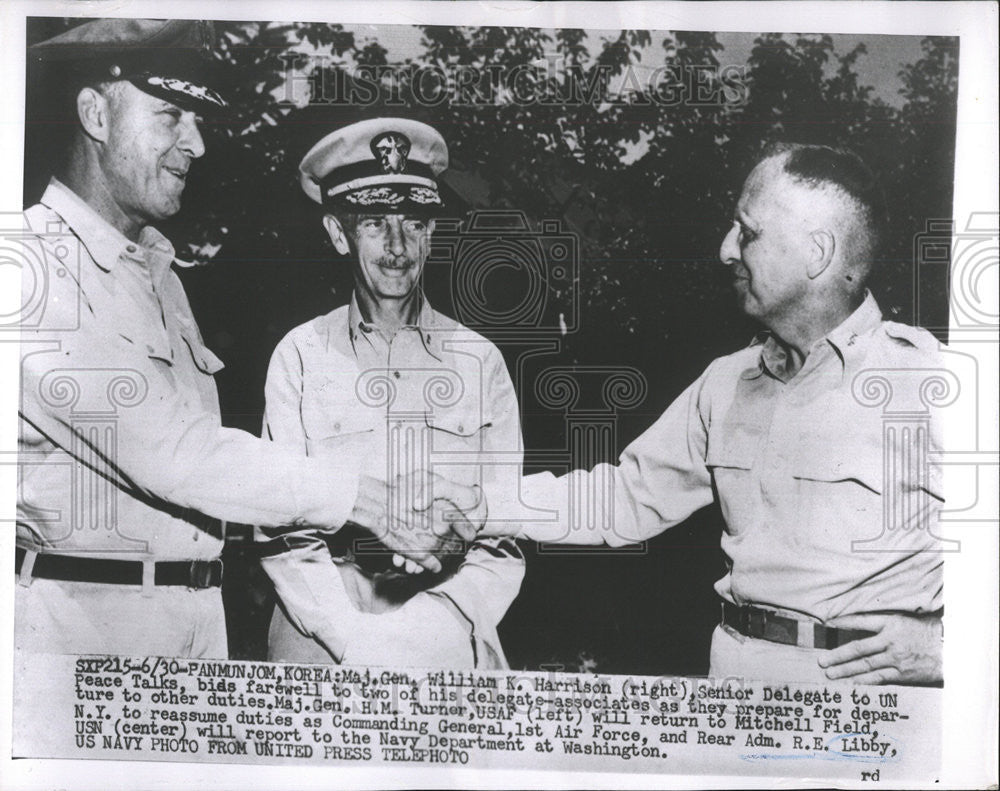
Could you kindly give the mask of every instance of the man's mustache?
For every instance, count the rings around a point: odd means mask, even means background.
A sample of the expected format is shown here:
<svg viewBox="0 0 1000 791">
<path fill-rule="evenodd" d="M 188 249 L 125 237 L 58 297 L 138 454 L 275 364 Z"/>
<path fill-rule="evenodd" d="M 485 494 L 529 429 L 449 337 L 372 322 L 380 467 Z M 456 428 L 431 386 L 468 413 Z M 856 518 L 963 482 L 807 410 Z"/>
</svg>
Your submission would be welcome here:
<svg viewBox="0 0 1000 791">
<path fill-rule="evenodd" d="M 408 268 L 416 265 L 415 261 L 407 257 L 381 256 L 375 260 L 375 264 L 379 267 L 401 269 Z"/>
</svg>

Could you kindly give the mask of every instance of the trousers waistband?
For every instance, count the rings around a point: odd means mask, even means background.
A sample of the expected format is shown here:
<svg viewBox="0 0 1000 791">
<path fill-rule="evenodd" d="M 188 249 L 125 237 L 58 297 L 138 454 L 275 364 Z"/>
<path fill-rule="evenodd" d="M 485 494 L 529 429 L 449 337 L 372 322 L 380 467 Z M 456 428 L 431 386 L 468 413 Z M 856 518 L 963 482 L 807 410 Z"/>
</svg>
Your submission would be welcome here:
<svg viewBox="0 0 1000 791">
<path fill-rule="evenodd" d="M 734 629 L 744 636 L 787 645 L 823 649 L 836 648 L 847 643 L 873 636 L 876 633 L 866 630 L 829 627 L 810 621 L 796 619 L 780 615 L 773 611 L 748 605 L 739 606 L 727 601 L 723 601 L 721 623 Z"/>
<path fill-rule="evenodd" d="M 30 569 L 30 576 L 34 577 L 64 581 L 142 586 L 143 582 L 144 565 L 143 561 L 132 561 L 48 553 L 38 553 Z M 204 589 L 221 586 L 223 569 L 223 564 L 220 559 L 203 560 L 162 561 L 154 563 L 153 584 L 159 586 L 182 586 L 194 589 Z M 15 573 L 20 574 L 28 553 L 26 549 L 16 548 Z"/>
</svg>

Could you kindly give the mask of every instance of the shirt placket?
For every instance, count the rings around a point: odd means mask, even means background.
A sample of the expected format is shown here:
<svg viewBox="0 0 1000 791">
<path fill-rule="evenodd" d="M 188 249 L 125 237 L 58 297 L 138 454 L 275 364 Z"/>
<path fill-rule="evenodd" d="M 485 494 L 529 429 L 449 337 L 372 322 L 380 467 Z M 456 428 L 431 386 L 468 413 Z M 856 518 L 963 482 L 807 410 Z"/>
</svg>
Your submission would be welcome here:
<svg viewBox="0 0 1000 791">
<path fill-rule="evenodd" d="M 761 520 L 761 528 L 768 529 L 783 495 L 788 492 L 790 443 L 782 428 L 789 424 L 789 397 L 791 388 L 789 384 L 775 380 L 774 385 L 776 392 L 768 424 L 762 453 L 755 462 L 762 506 L 762 514 L 767 516 Z"/>
<path fill-rule="evenodd" d="M 117 279 L 124 287 L 135 309 L 134 327 L 139 336 L 135 339 L 148 355 L 172 365 L 174 358 L 174 351 L 170 342 L 164 310 L 160 296 L 155 286 L 150 267 L 134 245 L 130 245 L 120 257 L 115 271 Z"/>
<path fill-rule="evenodd" d="M 795 515 L 791 510 L 798 499 L 795 483 L 795 461 L 804 432 L 809 428 L 808 419 L 821 419 L 821 416 L 811 416 L 802 412 L 803 407 L 809 403 L 811 392 L 817 385 L 821 367 L 828 361 L 827 355 L 832 353 L 828 348 L 816 347 L 807 357 L 801 369 L 793 376 L 783 381 L 777 378 L 773 379 L 776 392 L 770 418 L 764 452 L 760 461 L 760 488 L 765 510 L 772 517 L 766 520 L 771 527 L 794 530 Z M 780 372 L 784 373 L 782 358 Z"/>
<path fill-rule="evenodd" d="M 402 328 L 393 338 L 389 345 L 388 354 L 389 373 L 398 388 L 398 395 L 391 414 L 387 416 L 390 423 L 389 447 L 391 452 L 397 455 L 400 473 L 429 469 L 430 451 L 426 420 L 426 406 L 424 395 L 426 377 L 419 372 L 421 358 L 416 332 L 409 328 Z"/>
<path fill-rule="evenodd" d="M 130 294 L 140 306 L 141 315 L 150 317 L 144 329 L 149 333 L 144 340 L 147 352 L 161 362 L 161 369 L 169 377 L 185 405 L 190 408 L 197 406 L 208 409 L 218 414 L 218 401 L 208 397 L 207 389 L 214 391 L 214 383 L 196 367 L 193 357 L 186 353 L 177 304 L 165 304 L 165 293 L 158 287 L 154 272 L 159 271 L 157 265 L 169 268 L 170 260 L 157 260 L 158 252 L 137 250 L 131 244 L 126 250 L 126 277 Z M 191 530 L 190 537 L 193 542 L 199 542 L 203 532 L 196 524 Z M 188 518 L 194 522 L 206 521 L 199 515 L 191 513 Z M 154 535 L 154 540 L 163 540 L 168 536 L 157 531 Z M 178 532 L 176 540 L 181 540 Z"/>
</svg>

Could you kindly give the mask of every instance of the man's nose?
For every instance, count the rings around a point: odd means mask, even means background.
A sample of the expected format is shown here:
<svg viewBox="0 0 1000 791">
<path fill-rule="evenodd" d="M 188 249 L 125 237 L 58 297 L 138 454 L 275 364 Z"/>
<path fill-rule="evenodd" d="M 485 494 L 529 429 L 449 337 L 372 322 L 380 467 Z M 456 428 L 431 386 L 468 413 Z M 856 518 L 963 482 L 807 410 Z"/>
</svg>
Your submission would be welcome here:
<svg viewBox="0 0 1000 791">
<path fill-rule="evenodd" d="M 201 157 L 205 152 L 205 145 L 199 129 L 196 115 L 192 112 L 183 112 L 181 119 L 181 133 L 178 142 L 178 147 L 190 157 L 194 159 Z"/>
<path fill-rule="evenodd" d="M 719 257 L 722 263 L 728 266 L 738 262 L 740 258 L 740 251 L 738 241 L 739 228 L 738 224 L 733 223 L 723 240 L 719 252 Z"/>
<path fill-rule="evenodd" d="M 403 254 L 405 250 L 403 227 L 402 218 L 389 215 L 387 218 L 387 234 L 386 249 L 392 254 L 397 256 Z"/>
</svg>

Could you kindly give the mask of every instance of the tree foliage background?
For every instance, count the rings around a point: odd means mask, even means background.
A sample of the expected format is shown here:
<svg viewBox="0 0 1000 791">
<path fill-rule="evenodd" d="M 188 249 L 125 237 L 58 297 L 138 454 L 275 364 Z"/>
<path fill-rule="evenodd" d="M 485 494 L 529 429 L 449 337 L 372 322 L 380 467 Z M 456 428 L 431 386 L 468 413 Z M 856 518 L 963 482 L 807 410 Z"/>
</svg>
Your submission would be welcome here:
<svg viewBox="0 0 1000 791">
<path fill-rule="evenodd" d="M 452 164 L 445 181 L 469 209 L 521 211 L 539 237 L 541 221 L 552 220 L 579 245 L 578 276 L 566 282 L 545 281 L 545 316 L 581 317 L 546 355 L 527 358 L 501 325 L 478 327 L 501 345 L 519 390 L 527 451 L 565 447 L 565 419 L 538 402 L 532 384 L 540 371 L 552 365 L 631 366 L 644 374 L 648 390 L 641 404 L 619 416 L 615 454 L 647 427 L 712 358 L 745 346 L 757 328 L 739 315 L 717 253 L 743 179 L 759 150 L 775 139 L 843 145 L 856 150 L 875 170 L 890 201 L 890 230 L 872 288 L 889 318 L 947 328 L 947 268 L 921 269 L 914 252 L 928 221 L 951 216 L 957 85 L 958 39 L 924 38 L 921 57 L 901 70 L 901 102 L 889 105 L 859 81 L 855 65 L 866 45 L 838 53 L 828 35 L 757 34 L 744 73 L 726 83 L 722 47 L 714 33 L 626 30 L 590 39 L 579 29 L 421 27 L 420 53 L 396 64 L 377 40 L 327 23 L 216 22 L 215 62 L 226 82 L 233 111 L 203 127 L 209 152 L 190 174 L 183 211 L 164 229 L 182 256 L 210 264 L 181 273 L 207 342 L 228 364 L 218 377 L 225 423 L 258 432 L 263 403 L 263 382 L 270 353 L 287 330 L 348 300 L 350 269 L 332 250 L 319 222 L 320 212 L 298 188 L 298 161 L 321 136 L 362 116 L 406 114 L 435 124 L 448 142 Z M 712 584 L 722 573 L 719 514 L 710 509 L 633 552 L 557 553 L 527 546 L 529 574 L 500 632 L 513 666 L 662 674 L 706 672 L 708 638 L 719 611 Z M 234 656 L 262 656 L 270 601 L 245 550 L 234 544 L 227 591 Z M 25 202 L 34 203 L 50 173 L 57 136 L 73 123 L 52 114 L 43 92 L 28 91 Z M 576 101 L 518 102 L 510 95 L 510 73 L 543 61 L 550 69 L 532 88 L 539 95 L 575 97 Z M 455 311 L 455 283 L 446 260 L 428 268 L 425 287 L 435 305 Z M 473 103 L 434 93 L 434 80 L 462 72 L 481 75 L 472 89 L 487 99 Z M 351 71 L 396 66 L 367 100 Z M 29 24 L 29 43 L 43 39 L 82 20 L 36 19 Z M 494 297 L 501 301 L 525 284 L 517 268 L 492 282 Z M 286 100 L 290 68 L 297 82 L 311 84 L 312 101 L 301 106 Z M 680 85 L 648 85 L 634 75 L 659 67 L 680 76 Z M 421 74 L 417 87 L 398 76 Z M 666 87 L 674 99 L 653 95 Z"/>
</svg>

